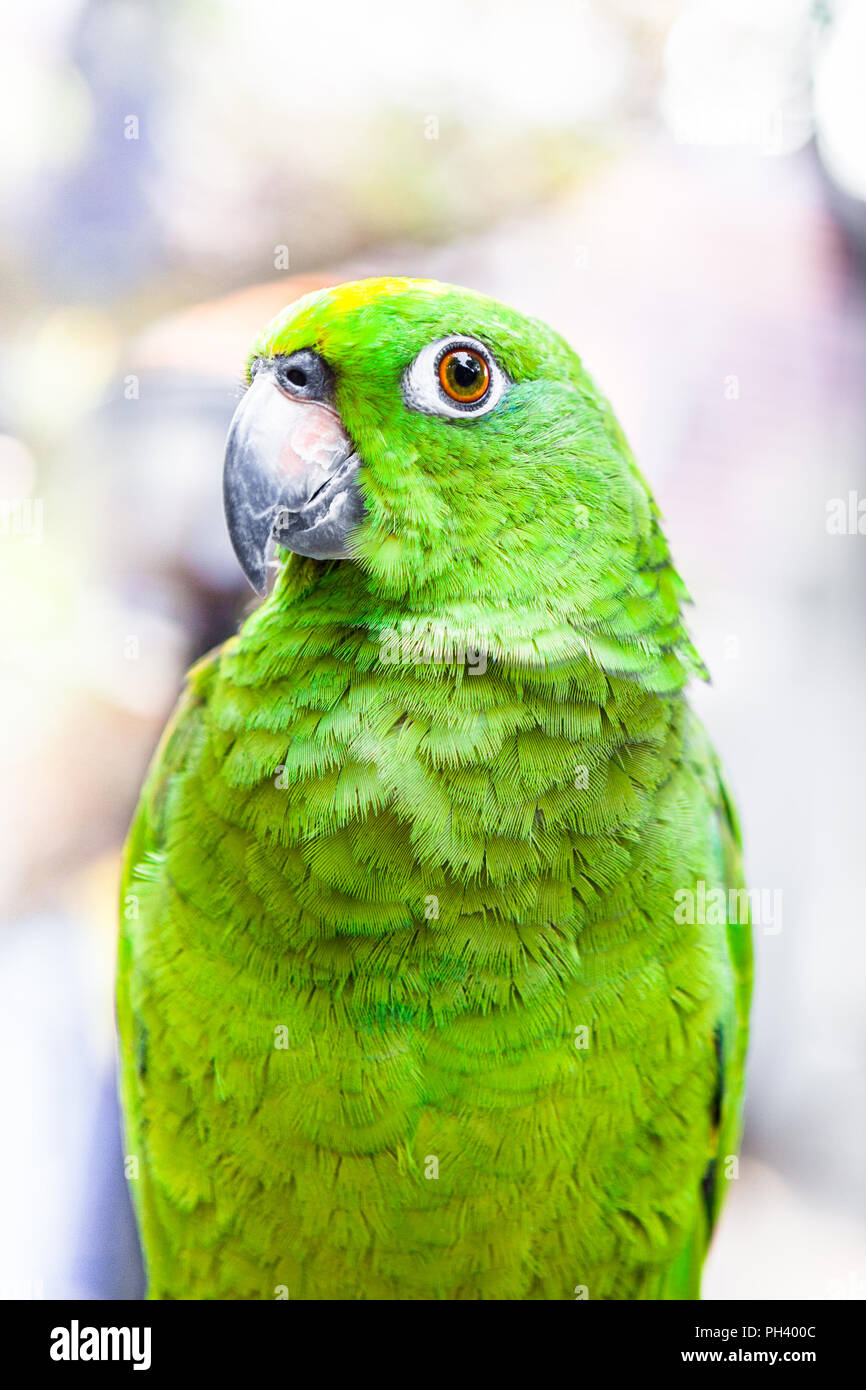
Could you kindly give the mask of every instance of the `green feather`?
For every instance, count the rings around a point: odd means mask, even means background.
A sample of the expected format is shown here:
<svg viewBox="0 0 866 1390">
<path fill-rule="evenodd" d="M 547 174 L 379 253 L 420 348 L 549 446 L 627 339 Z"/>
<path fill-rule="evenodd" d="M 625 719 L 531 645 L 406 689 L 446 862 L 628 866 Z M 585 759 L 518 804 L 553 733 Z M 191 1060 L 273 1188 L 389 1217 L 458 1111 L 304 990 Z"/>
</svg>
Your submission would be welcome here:
<svg viewBox="0 0 866 1390">
<path fill-rule="evenodd" d="M 254 356 L 314 347 L 334 368 L 337 406 L 361 458 L 366 513 L 348 561 L 317 562 L 286 555 L 274 592 L 229 643 L 196 667 L 153 762 L 127 846 L 118 993 L 128 1151 L 140 1161 L 133 1185 L 152 1298 L 572 1299 L 579 1285 L 594 1299 L 693 1298 L 739 1130 L 751 964 L 747 926 L 678 921 L 678 891 L 741 885 L 739 829 L 713 752 L 682 694 L 690 676 L 704 674 L 679 615 L 686 593 L 672 566 L 655 507 L 612 414 L 569 347 L 545 326 L 470 292 L 422 281 L 381 280 L 322 292 L 288 308 L 256 345 Z M 399 386 L 404 369 L 425 344 L 449 333 L 471 334 L 492 349 L 512 383 L 500 407 L 481 420 L 457 423 L 407 410 Z M 433 626 L 486 655 L 483 673 L 460 656 L 434 663 L 383 659 L 395 634 Z"/>
</svg>

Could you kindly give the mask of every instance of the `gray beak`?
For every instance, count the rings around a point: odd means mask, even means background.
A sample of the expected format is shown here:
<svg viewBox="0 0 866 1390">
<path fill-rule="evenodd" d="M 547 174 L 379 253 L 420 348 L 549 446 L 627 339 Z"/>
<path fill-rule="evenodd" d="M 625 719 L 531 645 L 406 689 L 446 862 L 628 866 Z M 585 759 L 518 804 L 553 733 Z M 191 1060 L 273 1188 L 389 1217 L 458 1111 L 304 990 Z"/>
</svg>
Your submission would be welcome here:
<svg viewBox="0 0 866 1390">
<path fill-rule="evenodd" d="M 266 593 L 271 541 L 298 554 L 320 560 L 346 557 L 348 534 L 363 516 L 363 500 L 356 480 L 361 462 L 332 404 L 294 391 L 277 363 L 264 362 L 234 413 L 227 437 L 224 471 L 224 508 L 232 545 L 247 579 L 258 593 Z"/>
</svg>

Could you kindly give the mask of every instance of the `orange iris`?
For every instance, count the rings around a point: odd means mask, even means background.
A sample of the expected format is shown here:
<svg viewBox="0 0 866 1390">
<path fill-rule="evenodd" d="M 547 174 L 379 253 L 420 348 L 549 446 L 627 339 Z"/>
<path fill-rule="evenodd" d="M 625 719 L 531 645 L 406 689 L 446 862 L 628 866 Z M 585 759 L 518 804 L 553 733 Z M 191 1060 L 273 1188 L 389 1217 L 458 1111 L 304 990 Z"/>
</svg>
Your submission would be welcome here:
<svg viewBox="0 0 866 1390">
<path fill-rule="evenodd" d="M 456 401 L 469 404 L 477 402 L 486 394 L 490 384 L 490 373 L 487 363 L 479 353 L 467 348 L 451 350 L 441 360 L 438 371 L 440 384 L 447 395 Z"/>
</svg>

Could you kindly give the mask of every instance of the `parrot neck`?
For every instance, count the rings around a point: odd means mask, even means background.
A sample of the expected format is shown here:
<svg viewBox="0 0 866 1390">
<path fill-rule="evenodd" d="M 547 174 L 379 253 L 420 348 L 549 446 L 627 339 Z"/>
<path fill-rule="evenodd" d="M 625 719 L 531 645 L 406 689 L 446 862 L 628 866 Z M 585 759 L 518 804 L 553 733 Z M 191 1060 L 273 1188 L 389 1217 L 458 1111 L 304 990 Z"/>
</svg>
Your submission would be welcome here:
<svg viewBox="0 0 866 1390">
<path fill-rule="evenodd" d="M 616 603 L 606 598 L 593 604 L 568 594 L 539 595 L 531 584 L 528 596 L 519 591 L 508 597 L 475 595 L 468 601 L 449 594 L 443 580 L 394 596 L 383 593 L 360 567 L 343 562 L 324 564 L 291 555 L 282 568 L 272 596 L 248 622 L 266 632 L 274 661 L 278 650 L 295 653 L 301 648 L 311 650 L 327 645 L 342 660 L 364 670 L 434 666 L 458 682 L 468 675 L 480 676 L 494 668 L 502 675 L 510 674 L 519 689 L 528 675 L 545 676 L 555 686 L 575 668 L 636 682 L 642 690 L 666 696 L 682 690 L 693 675 L 706 679 L 706 671 L 682 624 L 677 601 L 646 593 L 647 582 L 660 584 L 667 572 L 659 567 L 631 593 L 619 594 Z"/>
</svg>

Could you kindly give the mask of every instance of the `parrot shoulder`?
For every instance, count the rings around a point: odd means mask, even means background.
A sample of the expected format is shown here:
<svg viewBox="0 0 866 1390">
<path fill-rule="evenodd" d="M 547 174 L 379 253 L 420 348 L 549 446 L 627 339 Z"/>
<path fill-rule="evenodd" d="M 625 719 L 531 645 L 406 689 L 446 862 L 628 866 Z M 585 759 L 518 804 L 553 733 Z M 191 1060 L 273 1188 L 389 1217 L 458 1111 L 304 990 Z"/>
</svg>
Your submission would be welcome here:
<svg viewBox="0 0 866 1390">
<path fill-rule="evenodd" d="M 158 854 L 163 843 L 168 795 L 173 777 L 185 766 L 191 749 L 199 737 L 204 720 L 209 694 L 224 654 L 233 646 L 234 638 L 200 658 L 188 671 L 185 684 L 152 757 L 125 846 L 121 871 L 122 898 L 121 911 L 131 881 L 146 863 L 148 855 Z"/>
<path fill-rule="evenodd" d="M 717 1067 L 717 1084 L 710 1101 L 713 1148 L 703 1182 L 703 1192 L 707 1223 L 707 1245 L 714 1229 L 729 1181 L 736 1176 L 737 1153 L 741 1135 L 749 1015 L 753 970 L 752 934 L 743 876 L 741 827 L 732 793 L 717 755 L 710 749 L 708 768 L 716 829 L 722 881 L 728 893 L 729 909 L 724 941 L 725 951 L 724 967 L 727 979 L 726 1002 L 713 1030 L 713 1046 Z"/>
</svg>

